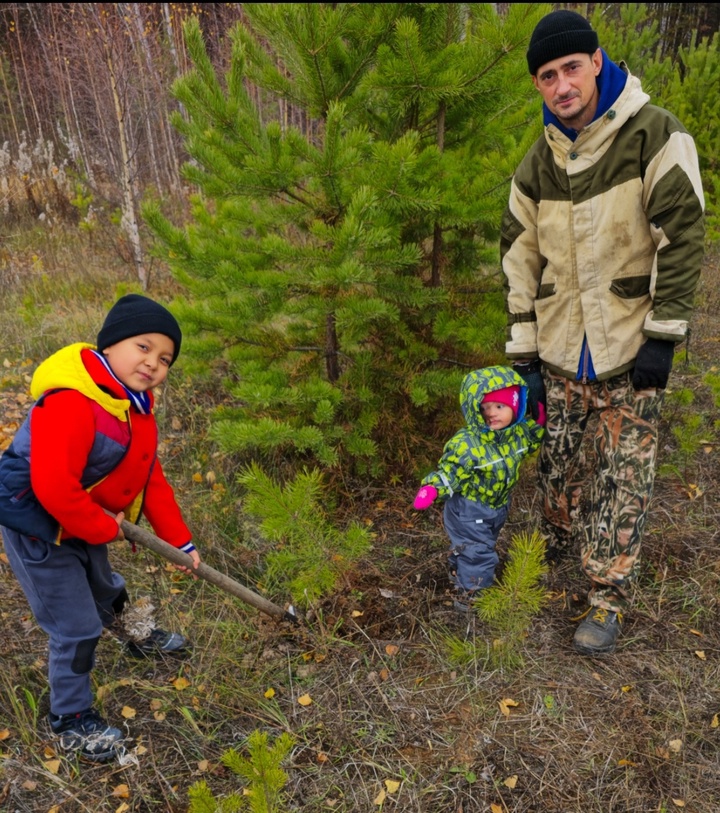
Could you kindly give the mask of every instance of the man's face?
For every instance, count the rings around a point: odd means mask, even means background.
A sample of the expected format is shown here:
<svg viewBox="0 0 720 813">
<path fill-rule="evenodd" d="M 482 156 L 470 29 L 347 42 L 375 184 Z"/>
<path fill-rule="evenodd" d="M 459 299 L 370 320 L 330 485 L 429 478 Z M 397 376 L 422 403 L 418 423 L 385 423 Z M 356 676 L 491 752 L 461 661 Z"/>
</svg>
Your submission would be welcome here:
<svg viewBox="0 0 720 813">
<path fill-rule="evenodd" d="M 602 52 L 599 48 L 594 54 L 578 53 L 559 58 L 542 65 L 532 78 L 535 86 L 541 94 L 547 107 L 567 128 L 579 130 L 591 122 L 597 109 L 598 93 L 596 79 L 602 67 Z"/>
</svg>

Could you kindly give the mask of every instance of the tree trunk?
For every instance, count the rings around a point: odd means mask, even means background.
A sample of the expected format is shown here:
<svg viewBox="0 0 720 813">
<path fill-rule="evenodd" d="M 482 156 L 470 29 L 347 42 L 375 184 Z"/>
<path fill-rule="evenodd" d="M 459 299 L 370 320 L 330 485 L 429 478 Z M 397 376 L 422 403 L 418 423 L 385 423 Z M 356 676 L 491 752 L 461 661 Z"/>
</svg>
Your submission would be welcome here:
<svg viewBox="0 0 720 813">
<path fill-rule="evenodd" d="M 331 383 L 336 383 L 340 376 L 338 356 L 338 350 L 339 348 L 336 325 L 336 318 L 334 313 L 329 313 L 326 318 L 326 343 L 325 347 L 326 365 L 326 371 L 328 379 Z"/>
</svg>

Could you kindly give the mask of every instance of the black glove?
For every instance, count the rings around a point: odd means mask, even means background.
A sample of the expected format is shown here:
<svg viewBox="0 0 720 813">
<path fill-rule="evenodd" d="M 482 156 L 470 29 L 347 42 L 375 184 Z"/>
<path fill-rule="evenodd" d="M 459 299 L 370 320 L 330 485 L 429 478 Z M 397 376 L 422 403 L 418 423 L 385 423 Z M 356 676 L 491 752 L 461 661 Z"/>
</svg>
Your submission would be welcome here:
<svg viewBox="0 0 720 813">
<path fill-rule="evenodd" d="M 541 364 L 540 360 L 533 360 L 529 362 L 517 362 L 513 363 L 513 369 L 524 379 L 528 389 L 528 401 L 531 411 L 533 419 L 537 421 L 539 417 L 540 413 L 538 406 L 540 404 L 546 407 L 546 397 L 545 388 L 541 372 Z"/>
<path fill-rule="evenodd" d="M 672 365 L 675 343 L 671 341 L 650 338 L 641 346 L 636 358 L 632 381 L 633 388 L 636 390 L 650 388 L 657 388 L 664 389 L 667 384 Z"/>
</svg>

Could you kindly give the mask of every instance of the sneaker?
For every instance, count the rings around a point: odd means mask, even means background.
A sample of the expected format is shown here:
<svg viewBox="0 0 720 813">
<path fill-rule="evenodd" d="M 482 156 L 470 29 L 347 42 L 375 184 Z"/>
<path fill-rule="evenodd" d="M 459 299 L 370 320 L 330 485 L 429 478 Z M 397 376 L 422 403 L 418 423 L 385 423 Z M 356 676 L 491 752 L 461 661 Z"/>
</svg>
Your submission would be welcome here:
<svg viewBox="0 0 720 813">
<path fill-rule="evenodd" d="M 138 658 L 143 658 L 161 655 L 169 655 L 179 657 L 187 655 L 190 649 L 190 644 L 187 638 L 178 633 L 169 632 L 161 629 L 155 629 L 144 639 L 140 641 L 128 640 L 124 642 L 126 651 L 132 656 Z"/>
<path fill-rule="evenodd" d="M 74 714 L 56 715 L 50 712 L 49 717 L 50 726 L 53 733 L 58 736 L 60 748 L 66 751 L 77 752 L 80 757 L 89 761 L 102 762 L 112 759 L 117 753 L 117 747 L 124 739 L 122 732 L 110 726 L 93 708 Z"/>
<path fill-rule="evenodd" d="M 599 607 L 593 607 L 579 625 L 575 633 L 573 640 L 574 649 L 581 654 L 588 655 L 608 654 L 614 651 L 622 620 L 622 614 Z"/>
</svg>

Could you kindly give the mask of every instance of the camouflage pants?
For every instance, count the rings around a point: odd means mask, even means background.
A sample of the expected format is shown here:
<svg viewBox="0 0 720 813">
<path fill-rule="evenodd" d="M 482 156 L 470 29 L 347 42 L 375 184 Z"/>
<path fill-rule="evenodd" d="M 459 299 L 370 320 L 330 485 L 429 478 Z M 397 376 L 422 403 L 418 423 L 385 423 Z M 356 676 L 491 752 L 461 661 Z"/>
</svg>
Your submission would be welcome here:
<svg viewBox="0 0 720 813">
<path fill-rule="evenodd" d="M 582 566 L 591 583 L 590 604 L 621 613 L 629 604 L 631 589 L 637 576 L 640 545 L 654 482 L 658 422 L 664 391 L 653 389 L 633 391 L 630 372 L 605 381 L 580 382 L 563 378 L 544 371 L 547 400 L 547 424 L 539 458 L 539 488 L 542 501 L 543 527 L 549 537 L 549 544 L 566 545 L 574 535 L 580 535 Z M 592 450 L 585 451 L 592 439 Z"/>
</svg>

